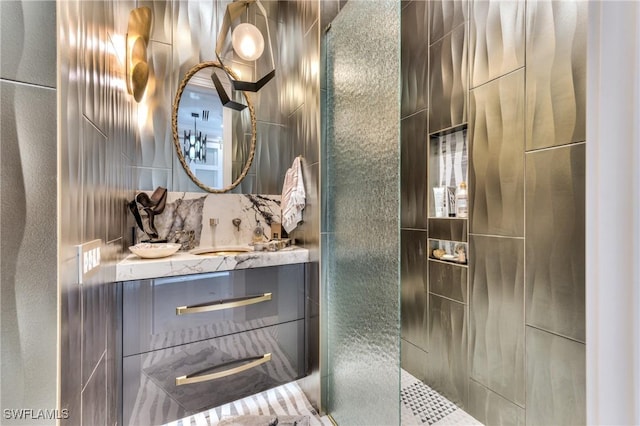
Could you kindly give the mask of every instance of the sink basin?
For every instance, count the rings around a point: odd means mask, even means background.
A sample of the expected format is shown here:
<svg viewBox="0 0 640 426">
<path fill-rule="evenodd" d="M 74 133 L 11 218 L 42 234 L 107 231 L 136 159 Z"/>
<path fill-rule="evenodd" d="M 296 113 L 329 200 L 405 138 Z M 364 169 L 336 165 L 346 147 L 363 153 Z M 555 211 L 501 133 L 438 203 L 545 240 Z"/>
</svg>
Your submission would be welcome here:
<svg viewBox="0 0 640 426">
<path fill-rule="evenodd" d="M 189 253 L 197 255 L 206 256 L 231 256 L 254 251 L 251 247 L 241 246 L 221 246 L 219 247 L 199 247 L 189 251 Z"/>
</svg>

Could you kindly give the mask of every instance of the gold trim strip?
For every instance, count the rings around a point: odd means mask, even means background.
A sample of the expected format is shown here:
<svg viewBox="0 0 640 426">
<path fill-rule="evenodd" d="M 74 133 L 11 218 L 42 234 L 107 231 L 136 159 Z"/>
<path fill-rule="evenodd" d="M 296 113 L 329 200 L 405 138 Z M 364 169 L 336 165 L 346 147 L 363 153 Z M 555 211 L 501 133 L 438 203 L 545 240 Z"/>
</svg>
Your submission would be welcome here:
<svg viewBox="0 0 640 426">
<path fill-rule="evenodd" d="M 263 355 L 260 359 L 251 362 L 238 367 L 233 368 L 216 373 L 200 376 L 193 377 L 181 376 L 176 378 L 175 381 L 176 386 L 198 383 L 217 379 L 237 374 L 250 369 L 254 368 L 271 360 L 271 352 Z"/>
<path fill-rule="evenodd" d="M 199 306 L 184 306 L 176 307 L 176 315 L 182 315 L 186 314 L 208 312 L 233 308 L 250 305 L 267 301 L 272 300 L 272 293 L 265 293 L 262 295 L 252 297 L 242 300 L 238 300 L 230 302 L 218 301 L 207 305 Z"/>
</svg>

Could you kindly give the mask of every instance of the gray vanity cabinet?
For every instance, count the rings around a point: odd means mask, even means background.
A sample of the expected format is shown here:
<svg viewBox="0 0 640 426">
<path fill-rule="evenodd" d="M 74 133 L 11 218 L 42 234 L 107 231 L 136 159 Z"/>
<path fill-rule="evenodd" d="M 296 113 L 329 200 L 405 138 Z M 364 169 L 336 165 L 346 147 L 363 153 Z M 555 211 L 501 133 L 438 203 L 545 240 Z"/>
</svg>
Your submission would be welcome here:
<svg viewBox="0 0 640 426">
<path fill-rule="evenodd" d="M 122 284 L 122 347 L 123 425 L 161 424 L 235 400 L 302 377 L 306 368 L 305 339 L 305 264 L 279 266 L 126 282 Z"/>
</svg>

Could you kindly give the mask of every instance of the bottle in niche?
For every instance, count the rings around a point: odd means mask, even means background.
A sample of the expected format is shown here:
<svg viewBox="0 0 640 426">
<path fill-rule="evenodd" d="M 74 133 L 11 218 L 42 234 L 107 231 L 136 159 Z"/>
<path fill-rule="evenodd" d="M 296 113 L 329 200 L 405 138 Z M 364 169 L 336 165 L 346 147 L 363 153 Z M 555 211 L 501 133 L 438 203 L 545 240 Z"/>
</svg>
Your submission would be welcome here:
<svg viewBox="0 0 640 426">
<path fill-rule="evenodd" d="M 456 194 L 456 216 L 460 218 L 468 218 L 468 197 L 467 186 L 465 182 L 461 182 L 458 190 Z"/>
</svg>

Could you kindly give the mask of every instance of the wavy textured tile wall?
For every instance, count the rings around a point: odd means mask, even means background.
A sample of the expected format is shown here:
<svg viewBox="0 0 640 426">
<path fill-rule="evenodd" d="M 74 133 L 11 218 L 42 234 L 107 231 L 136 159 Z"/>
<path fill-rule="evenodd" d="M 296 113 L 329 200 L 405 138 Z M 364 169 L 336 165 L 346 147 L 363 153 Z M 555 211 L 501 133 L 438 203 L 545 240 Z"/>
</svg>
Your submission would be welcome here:
<svg viewBox="0 0 640 426">
<path fill-rule="evenodd" d="M 500 238 L 472 235 L 470 239 L 469 255 L 470 289 L 469 334 L 470 360 L 470 377 L 474 380 L 514 403 L 524 406 L 525 402 L 524 317 L 524 239 Z"/>
<path fill-rule="evenodd" d="M 524 70 L 520 70 L 471 91 L 469 131 L 470 149 L 469 192 L 470 196 L 470 233 L 520 237 L 524 236 L 524 120 L 525 116 L 524 81 Z"/>
<path fill-rule="evenodd" d="M 401 106 L 401 116 L 404 118 L 416 112 L 424 110 L 428 107 L 428 76 L 429 44 L 428 40 L 429 2 L 417 0 L 406 3 L 401 12 L 401 28 L 402 32 L 401 53 L 401 73 L 402 83 Z"/>
<path fill-rule="evenodd" d="M 527 153 L 526 248 L 527 324 L 584 342 L 585 336 L 585 186 L 586 173 L 585 166 L 586 144 L 579 144 L 549 150 Z"/>
<path fill-rule="evenodd" d="M 581 425 L 587 423 L 586 414 L 586 366 L 585 345 L 532 327 L 526 327 L 527 390 L 526 403 L 526 425 Z"/>
<path fill-rule="evenodd" d="M 1 158 L 0 205 L 1 226 L 0 256 L 2 269 L 0 276 L 0 343 L 2 347 L 1 363 L 0 404 L 5 409 L 40 406 L 52 409 L 56 407 L 57 311 L 57 219 L 56 214 L 57 202 L 56 89 L 17 83 L 0 79 Z M 46 6 L 40 13 L 30 19 L 47 20 L 47 14 L 56 13 Z M 3 4 L 2 27 L 9 17 Z M 55 67 L 48 67 L 49 71 L 55 74 Z M 3 62 L 12 58 L 3 57 Z M 11 421 L 5 416 L 2 421 Z"/>
<path fill-rule="evenodd" d="M 476 1 L 470 2 L 469 66 L 470 70 L 470 84 L 472 88 L 524 66 L 525 54 L 525 32 L 524 28 L 525 6 L 525 0 L 504 1 L 498 0 L 490 0 L 488 1 Z"/>
<path fill-rule="evenodd" d="M 527 6 L 527 42 L 526 46 L 527 68 L 527 110 L 526 133 L 528 150 L 584 141 L 586 136 L 586 43 L 588 2 L 572 1 L 528 1 Z"/>
<path fill-rule="evenodd" d="M 427 136 L 427 112 L 423 110 L 401 121 L 401 207 L 401 224 L 402 228 L 426 229 L 427 225 L 427 151 L 428 147 Z"/>
<path fill-rule="evenodd" d="M 427 323 L 428 319 L 427 312 L 428 301 L 427 274 L 425 259 L 427 255 L 427 232 L 414 230 L 401 230 L 401 251 L 401 337 L 426 352 L 428 347 Z"/>
<path fill-rule="evenodd" d="M 441 39 L 446 34 L 467 20 L 468 14 L 468 7 L 469 1 L 465 0 L 433 0 L 428 2 L 429 6 L 430 25 L 429 29 L 430 39 L 430 43 L 432 44 Z"/>
<path fill-rule="evenodd" d="M 463 124 L 467 119 L 468 72 L 467 61 L 467 24 L 461 24 L 438 41 L 430 46 L 429 55 L 429 61 L 431 65 L 429 75 L 429 134 L 434 132 Z"/>
<path fill-rule="evenodd" d="M 472 380 L 469 380 L 469 402 L 466 408 L 469 414 L 481 422 L 486 425 L 502 425 L 525 426 L 525 409 L 514 404 L 496 393 Z"/>
<path fill-rule="evenodd" d="M 468 374 L 467 351 L 468 347 L 467 334 L 467 306 L 463 304 L 429 293 L 429 356 L 427 370 L 427 383 L 436 389 L 451 401 L 463 407 L 467 405 L 468 392 L 467 388 Z"/>
</svg>

